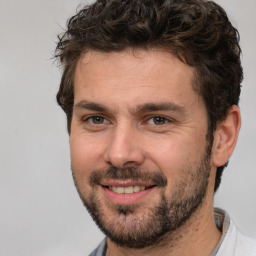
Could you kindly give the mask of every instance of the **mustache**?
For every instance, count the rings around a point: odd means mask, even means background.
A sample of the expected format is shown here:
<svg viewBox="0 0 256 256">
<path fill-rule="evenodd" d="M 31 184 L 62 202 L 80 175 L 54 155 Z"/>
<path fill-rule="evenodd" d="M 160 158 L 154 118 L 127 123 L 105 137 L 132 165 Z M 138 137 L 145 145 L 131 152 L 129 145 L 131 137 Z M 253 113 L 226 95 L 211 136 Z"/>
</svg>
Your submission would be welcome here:
<svg viewBox="0 0 256 256">
<path fill-rule="evenodd" d="M 92 186 L 100 184 L 102 180 L 111 179 L 121 180 L 125 180 L 129 179 L 130 180 L 137 181 L 139 180 L 148 183 L 156 185 L 160 187 L 165 187 L 167 184 L 167 179 L 162 173 L 158 171 L 154 172 L 143 171 L 142 169 L 134 167 L 129 167 L 121 169 L 112 166 L 104 170 L 96 170 L 92 171 L 89 180 L 90 185 Z"/>
</svg>

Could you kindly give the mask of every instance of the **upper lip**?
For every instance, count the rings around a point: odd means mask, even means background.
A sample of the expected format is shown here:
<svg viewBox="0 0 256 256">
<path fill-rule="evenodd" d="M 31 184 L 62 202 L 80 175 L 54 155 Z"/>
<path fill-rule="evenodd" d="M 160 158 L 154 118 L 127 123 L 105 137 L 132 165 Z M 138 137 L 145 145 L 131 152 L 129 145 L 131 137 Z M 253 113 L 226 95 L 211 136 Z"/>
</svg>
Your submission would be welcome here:
<svg viewBox="0 0 256 256">
<path fill-rule="evenodd" d="M 144 181 L 140 181 L 124 180 L 109 180 L 101 182 L 101 185 L 107 187 L 111 186 L 120 187 L 137 186 L 141 186 L 150 187 L 155 185 L 157 184 L 142 182 Z"/>
</svg>

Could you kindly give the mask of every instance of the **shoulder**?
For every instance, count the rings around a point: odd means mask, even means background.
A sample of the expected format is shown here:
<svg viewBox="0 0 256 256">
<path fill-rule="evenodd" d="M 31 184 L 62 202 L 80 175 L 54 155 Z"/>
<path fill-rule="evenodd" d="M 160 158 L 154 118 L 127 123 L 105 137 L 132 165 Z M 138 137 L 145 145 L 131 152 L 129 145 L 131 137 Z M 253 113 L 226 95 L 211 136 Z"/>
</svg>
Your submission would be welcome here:
<svg viewBox="0 0 256 256">
<path fill-rule="evenodd" d="M 245 255 L 252 256 L 256 256 L 256 240 L 251 238 L 244 235 L 238 231 L 237 236 L 237 242 L 235 252 L 235 256 Z"/>
<path fill-rule="evenodd" d="M 223 210 L 218 208 L 216 209 L 215 210 L 215 220 L 216 224 L 222 232 L 222 236 L 217 247 L 216 246 L 215 252 L 211 255 L 222 256 L 256 256 L 256 240 L 242 234 L 230 218 L 228 214 Z"/>
<path fill-rule="evenodd" d="M 237 256 L 256 256 L 256 241 L 252 238 L 248 237 L 241 233 L 232 221 L 231 219 L 230 221 L 230 225 L 227 232 L 225 239 L 224 238 L 222 249 L 218 255 L 223 256 L 230 256 L 228 255 Z"/>
<path fill-rule="evenodd" d="M 106 254 L 106 246 L 107 248 L 106 237 L 99 245 L 89 256 L 105 256 Z"/>
</svg>

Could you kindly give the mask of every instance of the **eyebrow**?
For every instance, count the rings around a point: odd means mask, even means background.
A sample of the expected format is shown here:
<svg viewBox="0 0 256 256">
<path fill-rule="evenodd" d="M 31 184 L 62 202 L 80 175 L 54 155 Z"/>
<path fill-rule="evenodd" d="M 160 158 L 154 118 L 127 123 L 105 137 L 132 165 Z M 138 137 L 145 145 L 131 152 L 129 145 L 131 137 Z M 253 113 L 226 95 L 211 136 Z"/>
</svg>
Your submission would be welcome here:
<svg viewBox="0 0 256 256">
<path fill-rule="evenodd" d="M 104 112 L 108 112 L 108 108 L 105 106 L 101 104 L 93 102 L 85 101 L 87 100 L 83 100 L 79 102 L 74 106 L 74 109 L 85 109 L 95 111 Z"/>
<path fill-rule="evenodd" d="M 170 111 L 181 112 L 185 112 L 185 111 L 184 107 L 178 105 L 172 102 L 161 102 L 157 103 L 148 103 L 136 106 L 135 112 L 143 112 L 160 111 Z"/>
<path fill-rule="evenodd" d="M 185 112 L 185 108 L 176 104 L 172 102 L 159 102 L 157 103 L 147 103 L 136 106 L 135 108 L 130 110 L 133 113 L 139 113 L 157 111 L 170 111 L 181 112 L 179 113 Z M 109 109 L 105 106 L 101 104 L 95 102 L 91 102 L 86 100 L 82 100 L 75 105 L 74 109 L 80 110 L 78 109 L 83 109 L 101 112 L 109 112 Z"/>
</svg>

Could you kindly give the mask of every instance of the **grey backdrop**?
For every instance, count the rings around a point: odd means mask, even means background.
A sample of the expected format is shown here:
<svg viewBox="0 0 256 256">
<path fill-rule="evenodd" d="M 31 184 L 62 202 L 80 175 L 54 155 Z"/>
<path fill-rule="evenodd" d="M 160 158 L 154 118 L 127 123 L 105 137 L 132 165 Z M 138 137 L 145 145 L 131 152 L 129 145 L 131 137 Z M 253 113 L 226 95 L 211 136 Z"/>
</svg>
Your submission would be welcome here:
<svg viewBox="0 0 256 256">
<path fill-rule="evenodd" d="M 60 78 L 60 72 L 51 58 L 55 46 L 56 36 L 65 26 L 66 18 L 73 15 L 80 1 L 60 0 L 0 0 L 0 135 L 0 256 L 74 256 L 87 255 L 99 242 L 103 236 L 92 221 L 82 204 L 74 187 L 70 171 L 69 144 L 66 129 L 65 116 L 55 102 L 55 96 Z M 223 0 L 218 2 L 225 7 L 235 25 L 240 31 L 245 79 L 243 85 L 241 100 L 242 120 L 242 127 L 237 147 L 228 167 L 225 171 L 221 187 L 216 196 L 215 204 L 226 209 L 243 232 L 256 238 L 256 133 L 256 75 L 256 53 L 255 49 L 256 35 L 255 0 Z"/>
</svg>

